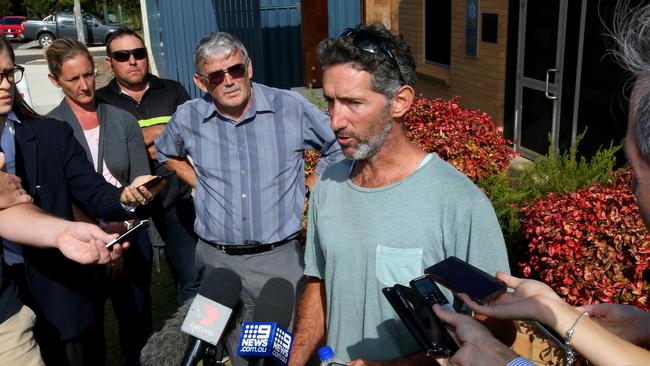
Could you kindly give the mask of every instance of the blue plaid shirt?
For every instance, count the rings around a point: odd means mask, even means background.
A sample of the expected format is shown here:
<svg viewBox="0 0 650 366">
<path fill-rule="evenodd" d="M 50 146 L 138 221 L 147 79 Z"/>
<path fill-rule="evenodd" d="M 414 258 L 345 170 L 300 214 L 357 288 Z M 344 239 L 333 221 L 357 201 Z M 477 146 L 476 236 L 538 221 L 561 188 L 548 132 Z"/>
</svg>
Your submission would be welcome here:
<svg viewBox="0 0 650 366">
<path fill-rule="evenodd" d="M 318 174 L 343 157 L 326 115 L 297 93 L 253 83 L 252 105 L 239 122 L 231 120 L 219 112 L 210 95 L 194 99 L 180 106 L 159 138 L 155 141 L 159 161 L 163 162 L 172 157 L 191 156 L 197 177 L 194 203 L 196 212 L 195 233 L 205 240 L 232 245 L 240 245 L 248 242 L 271 243 L 283 240 L 301 230 L 305 191 L 303 152 L 308 149 L 321 151 L 322 157 L 316 168 Z"/>
</svg>

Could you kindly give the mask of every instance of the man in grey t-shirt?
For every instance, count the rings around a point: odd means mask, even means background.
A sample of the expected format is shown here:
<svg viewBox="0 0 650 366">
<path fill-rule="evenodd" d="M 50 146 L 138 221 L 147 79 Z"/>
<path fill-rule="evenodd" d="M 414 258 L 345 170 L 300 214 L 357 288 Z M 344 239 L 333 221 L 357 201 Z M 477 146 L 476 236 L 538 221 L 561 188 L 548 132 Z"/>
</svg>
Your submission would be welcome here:
<svg viewBox="0 0 650 366">
<path fill-rule="evenodd" d="M 353 365 L 429 365 L 433 361 L 424 355 L 381 293 L 381 289 L 396 283 L 407 284 L 413 278 L 422 274 L 425 267 L 452 255 L 459 257 L 490 273 L 508 270 L 507 254 L 498 222 L 489 201 L 471 181 L 435 154 L 428 154 L 410 141 L 402 121 L 414 98 L 415 63 L 405 42 L 379 23 L 346 30 L 340 37 L 320 42 L 317 53 L 324 70 L 323 81 L 332 127 L 347 159 L 326 169 L 311 194 L 305 262 L 305 274 L 308 280 L 299 305 L 290 365 L 304 365 L 324 336 L 339 359 L 351 360 Z"/>
</svg>

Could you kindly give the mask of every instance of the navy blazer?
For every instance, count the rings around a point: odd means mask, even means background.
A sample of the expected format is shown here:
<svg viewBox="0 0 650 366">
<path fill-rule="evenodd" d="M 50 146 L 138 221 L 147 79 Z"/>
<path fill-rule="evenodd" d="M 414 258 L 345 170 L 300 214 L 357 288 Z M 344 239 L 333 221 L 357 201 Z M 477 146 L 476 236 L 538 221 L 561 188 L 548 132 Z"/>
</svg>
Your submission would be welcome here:
<svg viewBox="0 0 650 366">
<path fill-rule="evenodd" d="M 16 173 L 21 178 L 25 190 L 31 194 L 36 204 L 46 212 L 73 221 L 72 201 L 92 219 L 102 218 L 113 221 L 127 220 L 132 216 L 122 207 L 119 197 L 122 190 L 106 182 L 87 159 L 85 151 L 73 135 L 72 129 L 64 122 L 49 118 L 30 119 L 24 118 L 22 122 L 15 124 L 16 162 Z M 23 250 L 29 289 L 37 304 L 37 313 L 57 330 L 62 341 L 77 337 L 98 314 L 103 311 L 104 293 L 103 289 L 104 267 L 97 265 L 84 266 L 66 258 L 57 250 L 36 248 L 24 246 Z"/>
</svg>

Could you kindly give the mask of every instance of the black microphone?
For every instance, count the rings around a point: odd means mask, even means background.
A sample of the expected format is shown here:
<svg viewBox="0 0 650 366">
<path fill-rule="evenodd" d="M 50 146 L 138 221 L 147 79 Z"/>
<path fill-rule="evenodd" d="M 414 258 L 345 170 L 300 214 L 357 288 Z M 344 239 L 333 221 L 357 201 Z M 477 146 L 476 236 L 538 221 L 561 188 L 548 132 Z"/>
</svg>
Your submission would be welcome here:
<svg viewBox="0 0 650 366">
<path fill-rule="evenodd" d="M 295 300 L 294 287 L 288 280 L 280 278 L 271 278 L 263 287 L 257 299 L 253 321 L 242 324 L 242 332 L 237 350 L 239 356 L 249 357 L 250 365 L 262 366 L 269 364 L 271 360 L 278 364 L 286 366 L 288 362 L 293 338 L 287 330 L 292 321 Z"/>
<path fill-rule="evenodd" d="M 190 338 L 181 365 L 186 366 L 195 366 L 204 356 L 208 345 L 216 346 L 224 332 L 235 306 L 239 301 L 242 288 L 242 283 L 240 277 L 232 271 L 224 268 L 217 268 L 204 277 L 198 294 L 193 301 L 181 328 L 183 332 L 189 334 Z"/>
</svg>

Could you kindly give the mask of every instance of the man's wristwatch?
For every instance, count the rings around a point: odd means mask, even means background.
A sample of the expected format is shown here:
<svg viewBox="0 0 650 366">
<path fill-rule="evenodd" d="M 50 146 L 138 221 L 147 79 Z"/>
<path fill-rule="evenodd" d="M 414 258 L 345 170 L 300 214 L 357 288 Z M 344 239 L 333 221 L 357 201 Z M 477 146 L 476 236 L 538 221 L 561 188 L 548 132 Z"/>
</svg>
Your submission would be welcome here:
<svg viewBox="0 0 650 366">
<path fill-rule="evenodd" d="M 305 198 L 308 199 L 310 198 L 311 191 L 309 186 L 306 183 L 305 186 Z"/>
</svg>

